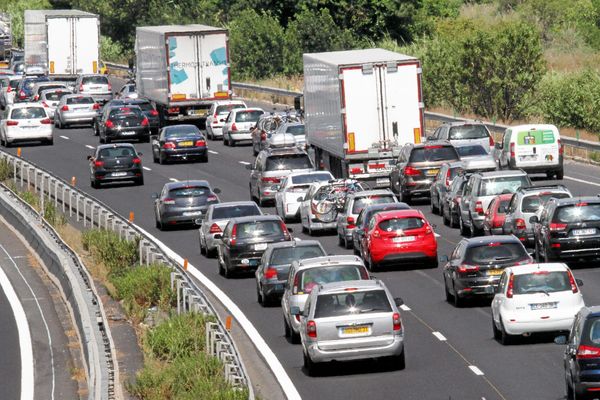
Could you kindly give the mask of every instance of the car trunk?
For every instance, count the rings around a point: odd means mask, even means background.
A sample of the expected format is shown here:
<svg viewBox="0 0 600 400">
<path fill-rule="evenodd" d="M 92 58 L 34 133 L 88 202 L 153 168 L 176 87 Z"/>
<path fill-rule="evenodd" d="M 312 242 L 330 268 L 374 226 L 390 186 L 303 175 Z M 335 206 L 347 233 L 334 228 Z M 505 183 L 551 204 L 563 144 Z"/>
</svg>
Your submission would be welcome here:
<svg viewBox="0 0 600 400">
<path fill-rule="evenodd" d="M 361 314 L 355 315 L 351 314 L 345 315 L 341 318 L 337 317 L 319 318 L 316 322 L 318 344 L 319 348 L 325 351 L 343 350 L 383 346 L 388 345 L 393 342 L 393 320 L 391 312 Z"/>
</svg>

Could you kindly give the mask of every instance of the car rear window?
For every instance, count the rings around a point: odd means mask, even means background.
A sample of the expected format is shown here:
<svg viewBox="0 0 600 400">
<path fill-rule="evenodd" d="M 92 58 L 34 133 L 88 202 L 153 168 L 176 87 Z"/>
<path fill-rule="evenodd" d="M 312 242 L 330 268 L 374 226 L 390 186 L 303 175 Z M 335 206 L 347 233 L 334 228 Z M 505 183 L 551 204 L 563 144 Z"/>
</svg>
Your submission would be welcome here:
<svg viewBox="0 0 600 400">
<path fill-rule="evenodd" d="M 25 108 L 17 108 L 12 110 L 10 119 L 16 120 L 21 119 L 38 119 L 47 117 L 46 113 L 43 107 L 29 107 Z"/>
<path fill-rule="evenodd" d="M 466 249 L 465 254 L 464 261 L 466 264 L 479 265 L 502 263 L 510 261 L 515 261 L 529 258 L 527 251 L 520 243 L 492 243 L 478 246 L 470 246 Z"/>
<path fill-rule="evenodd" d="M 479 145 L 473 145 L 471 146 L 460 146 L 456 147 L 456 149 L 458 153 L 461 157 L 482 156 L 488 155 L 488 153 L 483 146 Z"/>
<path fill-rule="evenodd" d="M 305 135 L 305 126 L 303 125 L 291 125 L 286 128 L 286 133 L 288 133 L 294 135 L 294 136 Z"/>
<path fill-rule="evenodd" d="M 451 161 L 459 160 L 458 154 L 453 146 L 445 146 L 431 145 L 433 146 L 428 146 L 416 148 L 413 149 L 410 156 L 409 162 L 413 163 L 424 162 Z"/>
<path fill-rule="evenodd" d="M 522 212 L 530 213 L 534 213 L 545 203 L 551 198 L 556 198 L 558 199 L 563 198 L 567 198 L 571 197 L 568 193 L 562 192 L 556 193 L 542 193 L 524 197 L 522 202 L 521 209 Z"/>
<path fill-rule="evenodd" d="M 506 214 L 506 211 L 510 200 L 501 200 L 499 203 L 497 210 L 497 214 Z"/>
<path fill-rule="evenodd" d="M 109 118 L 113 120 L 118 119 L 137 118 L 141 119 L 145 117 L 144 116 L 139 108 L 133 108 L 126 107 L 122 108 L 116 109 L 110 111 Z"/>
<path fill-rule="evenodd" d="M 247 111 L 237 112 L 235 122 L 256 122 L 263 113 L 264 112 L 256 110 L 254 111 Z"/>
<path fill-rule="evenodd" d="M 376 204 L 392 203 L 396 201 L 392 195 L 373 195 L 371 196 L 363 196 L 356 198 L 353 203 L 352 210 L 352 214 L 359 214 L 365 207 Z"/>
<path fill-rule="evenodd" d="M 131 104 L 140 107 L 141 110 L 146 111 L 150 111 L 154 109 L 154 108 L 150 102 L 137 102 L 133 104 Z"/>
<path fill-rule="evenodd" d="M 389 203 L 389 205 L 380 208 L 370 209 L 365 208 L 361 212 L 357 220 L 357 225 L 361 224 L 366 217 L 366 222 L 368 223 L 372 217 L 378 213 L 385 211 L 397 210 L 410 209 L 410 207 L 404 203 Z"/>
<path fill-rule="evenodd" d="M 182 198 L 199 197 L 208 196 L 210 193 L 210 189 L 204 186 L 190 186 L 188 187 L 183 187 L 170 190 L 168 196 L 172 198 Z"/>
<path fill-rule="evenodd" d="M 587 321 L 585 326 L 583 332 L 585 332 L 582 336 L 582 344 L 591 344 L 600 345 L 600 317 L 594 317 L 596 318 L 591 318 Z"/>
<path fill-rule="evenodd" d="M 461 126 L 457 126 L 449 128 L 449 140 L 473 139 L 488 138 L 489 134 L 483 125 L 463 125 Z"/>
<path fill-rule="evenodd" d="M 600 203 L 582 203 L 559 207 L 554 214 L 553 222 L 568 223 L 591 221 L 600 221 Z"/>
<path fill-rule="evenodd" d="M 180 126 L 165 130 L 165 137 L 170 138 L 181 138 L 185 137 L 196 136 L 200 134 L 200 131 L 194 126 Z"/>
<path fill-rule="evenodd" d="M 371 290 L 369 291 L 344 293 L 328 294 L 319 295 L 316 302 L 314 318 L 321 318 L 347 315 L 386 312 L 392 312 L 391 306 L 385 291 L 381 290 Z"/>
<path fill-rule="evenodd" d="M 272 265 L 284 265 L 291 264 L 295 260 L 300 260 L 317 257 L 324 256 L 325 254 L 319 245 L 311 245 L 309 246 L 301 246 L 277 248 L 273 250 L 269 263 Z"/>
<path fill-rule="evenodd" d="M 308 155 L 304 154 L 292 154 L 288 155 L 281 155 L 271 156 L 267 158 L 266 163 L 266 171 L 288 170 L 299 169 L 309 169 L 313 167 Z"/>
<path fill-rule="evenodd" d="M 235 234 L 237 239 L 244 239 L 279 236 L 283 236 L 282 223 L 281 225 L 280 221 L 273 220 L 269 221 L 259 221 L 240 223 L 236 224 L 236 232 Z"/>
<path fill-rule="evenodd" d="M 413 217 L 408 217 L 404 218 L 392 218 L 379 222 L 379 228 L 384 231 L 389 232 L 393 232 L 399 230 L 404 230 L 417 229 L 423 227 L 424 223 L 423 218 Z"/>
<path fill-rule="evenodd" d="M 108 85 L 108 81 L 107 77 L 103 76 L 89 76 L 87 77 L 83 77 L 82 80 L 82 84 L 87 85 L 91 84 L 100 85 Z"/>
<path fill-rule="evenodd" d="M 115 148 L 105 148 L 100 150 L 99 154 L 99 158 L 103 159 L 106 158 L 130 157 L 134 157 L 136 155 L 134 149 L 129 147 L 119 147 Z"/>
<path fill-rule="evenodd" d="M 240 217 L 249 216 L 261 215 L 261 211 L 257 206 L 253 205 L 239 205 L 237 206 L 233 206 L 217 207 L 213 209 L 212 215 L 212 219 L 227 219 Z"/>
<path fill-rule="evenodd" d="M 309 184 L 315 182 L 328 181 L 332 179 L 330 174 L 326 173 L 314 173 L 316 174 L 297 175 L 292 177 L 292 184 L 296 185 L 297 184 Z"/>
<path fill-rule="evenodd" d="M 41 90 L 56 89 L 60 89 L 67 90 L 67 89 L 64 85 L 60 84 L 44 84 L 43 86 L 39 86 L 37 90 L 39 92 L 43 91 Z"/>
<path fill-rule="evenodd" d="M 299 292 L 310 293 L 315 286 L 332 282 L 336 282 L 354 280 L 359 280 L 364 279 L 359 266 L 353 265 L 329 265 L 331 266 L 326 266 L 311 268 L 299 271 L 297 279 L 299 283 L 298 290 Z"/>
<path fill-rule="evenodd" d="M 66 99 L 66 103 L 69 104 L 75 105 L 82 104 L 93 104 L 94 102 L 93 98 L 91 97 L 77 96 L 79 97 L 71 97 Z"/>
<path fill-rule="evenodd" d="M 216 114 L 222 114 L 231 112 L 234 109 L 245 108 L 245 105 L 241 104 L 230 104 L 226 105 L 220 105 L 216 107 Z"/>
<path fill-rule="evenodd" d="M 530 182 L 527 176 L 521 176 L 505 177 L 487 178 L 482 180 L 480 189 L 478 195 L 481 196 L 493 196 L 503 194 L 514 193 L 520 187 L 530 186 Z"/>
<path fill-rule="evenodd" d="M 49 91 L 44 93 L 44 96 L 46 100 L 55 101 L 57 101 L 67 94 L 69 94 L 69 92 L 61 91 Z"/>
<path fill-rule="evenodd" d="M 518 275 L 514 275 L 513 288 L 513 293 L 516 295 L 538 293 L 547 293 L 571 290 L 571 286 L 568 275 L 566 271 L 539 271 L 534 273 Z"/>
</svg>

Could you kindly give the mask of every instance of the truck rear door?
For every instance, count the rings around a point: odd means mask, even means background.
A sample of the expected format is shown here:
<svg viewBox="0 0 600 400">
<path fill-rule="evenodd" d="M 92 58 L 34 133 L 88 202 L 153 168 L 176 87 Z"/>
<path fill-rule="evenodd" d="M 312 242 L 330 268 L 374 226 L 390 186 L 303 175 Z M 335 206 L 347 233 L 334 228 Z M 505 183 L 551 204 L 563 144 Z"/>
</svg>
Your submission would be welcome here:
<svg viewBox="0 0 600 400">
<path fill-rule="evenodd" d="M 73 48 L 74 74 L 85 74 L 98 73 L 99 43 L 98 20 L 95 18 L 75 18 L 72 20 L 73 38 L 74 44 Z"/>
<path fill-rule="evenodd" d="M 416 63 L 397 64 L 395 71 L 392 66 L 388 66 L 386 73 L 382 75 L 383 88 L 384 108 L 382 123 L 385 127 L 387 139 L 396 140 L 399 145 L 403 145 L 407 143 L 420 143 L 423 132 L 423 106 L 421 95 L 420 66 Z"/>
<path fill-rule="evenodd" d="M 203 65 L 201 82 L 204 95 L 211 98 L 218 97 L 228 97 L 229 83 L 229 71 L 227 49 L 227 38 L 225 33 L 217 33 L 199 36 L 199 44 L 201 64 Z"/>
<path fill-rule="evenodd" d="M 62 18 L 47 18 L 48 50 L 48 68 L 49 74 L 71 74 L 72 68 L 72 53 L 71 55 L 72 43 L 71 26 L 69 18 L 64 17 Z"/>
</svg>

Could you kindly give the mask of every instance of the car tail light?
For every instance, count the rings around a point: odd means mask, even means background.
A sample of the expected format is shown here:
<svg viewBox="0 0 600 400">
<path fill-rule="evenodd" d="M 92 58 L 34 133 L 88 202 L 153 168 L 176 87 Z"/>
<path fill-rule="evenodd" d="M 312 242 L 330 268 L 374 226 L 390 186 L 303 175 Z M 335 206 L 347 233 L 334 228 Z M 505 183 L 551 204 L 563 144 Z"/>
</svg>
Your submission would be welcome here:
<svg viewBox="0 0 600 400">
<path fill-rule="evenodd" d="M 112 91 L 112 87 L 110 83 L 107 84 L 108 88 L 108 91 Z"/>
<path fill-rule="evenodd" d="M 231 127 L 231 131 L 236 131 L 238 130 L 236 125 L 234 122 Z"/>
<path fill-rule="evenodd" d="M 557 142 L 559 155 L 563 155 L 564 153 L 564 149 L 563 147 L 560 139 L 557 139 Z"/>
<path fill-rule="evenodd" d="M 355 168 L 351 168 L 350 171 L 351 174 L 359 174 L 364 172 L 362 167 L 353 167 Z"/>
<path fill-rule="evenodd" d="M 22 90 L 20 90 L 18 95 L 20 99 L 25 99 L 27 97 L 25 92 Z"/>
<path fill-rule="evenodd" d="M 356 227 L 355 222 L 355 221 L 354 217 L 350 216 L 348 217 L 347 218 L 347 227 L 348 229 L 352 229 Z"/>
<path fill-rule="evenodd" d="M 479 271 L 480 267 L 476 265 L 464 264 L 462 264 L 458 266 L 457 271 L 462 274 L 466 274 L 470 273 L 477 272 Z"/>
<path fill-rule="evenodd" d="M 94 164 L 95 167 L 100 167 L 104 166 L 104 162 L 102 161 L 95 161 Z"/>
<path fill-rule="evenodd" d="M 514 274 L 511 274 L 509 278 L 508 286 L 507 290 L 506 295 L 507 298 L 511 298 L 513 297 L 514 287 Z"/>
<path fill-rule="evenodd" d="M 589 346 L 585 345 L 580 345 L 577 350 L 576 359 L 581 359 L 600 358 L 600 348 L 598 347 Z"/>
<path fill-rule="evenodd" d="M 513 160 L 515 157 L 515 145 L 514 143 L 510 143 L 510 156 Z"/>
<path fill-rule="evenodd" d="M 146 127 L 150 124 L 149 123 L 148 118 L 144 117 L 144 118 L 141 122 L 141 126 Z"/>
<path fill-rule="evenodd" d="M 96 103 L 94 103 L 92 107 L 93 110 L 99 110 L 100 108 L 100 104 Z"/>
<path fill-rule="evenodd" d="M 516 220 L 515 218 L 515 229 L 520 230 L 524 230 L 526 229 L 526 225 L 525 220 L 521 218 L 517 218 Z"/>
<path fill-rule="evenodd" d="M 484 213 L 483 206 L 481 201 L 477 201 L 475 207 L 475 212 L 479 214 L 479 215 L 483 215 Z"/>
<path fill-rule="evenodd" d="M 293 294 L 297 294 L 298 292 L 299 278 L 299 274 L 297 274 L 294 276 L 293 289 Z"/>
<path fill-rule="evenodd" d="M 39 95 L 36 94 L 33 99 L 35 101 L 39 100 Z"/>
<path fill-rule="evenodd" d="M 168 108 L 167 112 L 170 114 L 178 114 L 180 112 L 180 108 L 178 107 L 172 107 Z"/>
<path fill-rule="evenodd" d="M 237 232 L 237 225 L 234 225 L 231 234 L 230 245 L 233 246 L 236 244 L 237 236 L 236 238 Z"/>
<path fill-rule="evenodd" d="M 278 274 L 277 271 L 277 269 L 270 267 L 268 267 L 265 271 L 265 278 L 268 280 L 272 279 L 276 279 Z"/>
<path fill-rule="evenodd" d="M 48 108 L 49 108 L 49 105 L 44 101 L 41 102 L 41 103 L 43 107 Z"/>
<path fill-rule="evenodd" d="M 159 115 L 157 110 L 152 109 L 149 113 L 151 116 L 157 116 Z"/>
<path fill-rule="evenodd" d="M 566 229 L 567 228 L 567 224 L 561 223 L 550 223 L 549 227 L 550 231 L 561 231 Z"/>
<path fill-rule="evenodd" d="M 401 318 L 400 314 L 398 313 L 394 313 L 393 316 L 393 329 L 394 331 L 398 331 L 402 329 Z"/>
<path fill-rule="evenodd" d="M 14 89 L 10 86 L 8 86 L 7 91 L 7 93 L 11 93 L 13 90 Z"/>
<path fill-rule="evenodd" d="M 39 122 L 42 124 L 50 124 L 53 122 L 48 118 L 44 118 L 46 119 L 43 119 Z"/>
<path fill-rule="evenodd" d="M 267 136 L 265 132 L 263 131 L 260 136 L 261 141 L 265 141 L 267 138 Z"/>
<path fill-rule="evenodd" d="M 571 287 L 573 293 L 578 293 L 578 291 L 579 291 L 574 277 L 571 271 L 569 270 L 567 271 L 569 279 L 569 280 Z"/>
<path fill-rule="evenodd" d="M 425 230 L 425 234 L 428 235 L 432 234 L 433 232 L 432 228 L 431 227 L 427 222 L 424 226 Z"/>
<path fill-rule="evenodd" d="M 280 221 L 280 226 L 283 234 L 286 240 L 290 240 L 290 234 L 287 227 L 283 221 Z"/>
<path fill-rule="evenodd" d="M 68 105 L 65 105 L 61 107 L 61 111 L 69 111 L 69 109 Z"/>
<path fill-rule="evenodd" d="M 404 171 L 404 175 L 411 176 L 417 176 L 421 174 L 421 173 L 418 169 L 408 166 L 407 166 Z"/>
<path fill-rule="evenodd" d="M 11 120 L 7 120 L 6 123 L 7 126 L 16 126 L 18 125 L 18 121 Z"/>
<path fill-rule="evenodd" d="M 175 200 L 170 198 L 167 198 L 163 199 L 163 204 L 172 205 L 176 204 L 175 203 Z"/>
<path fill-rule="evenodd" d="M 495 144 L 492 136 L 490 134 L 489 139 L 489 144 L 490 148 L 493 148 Z"/>
<path fill-rule="evenodd" d="M 451 175 L 451 171 L 452 170 L 448 169 L 446 174 L 445 183 L 446 186 L 449 187 L 451 183 L 450 181 Z"/>
<path fill-rule="evenodd" d="M 113 121 L 109 120 L 108 119 L 105 123 L 105 127 L 110 129 L 114 127 L 114 125 Z"/>
<path fill-rule="evenodd" d="M 315 321 L 311 320 L 307 322 L 306 330 L 307 336 L 313 338 L 317 338 L 317 327 Z"/>
<path fill-rule="evenodd" d="M 374 238 L 381 238 L 381 234 L 379 228 L 378 228 L 374 230 L 373 229 L 372 236 Z"/>
<path fill-rule="evenodd" d="M 134 159 L 132 160 L 134 164 L 141 164 L 141 159 L 137 157 L 134 157 L 136 158 L 132 158 Z"/>
<path fill-rule="evenodd" d="M 84 87 L 82 83 L 81 85 L 80 83 L 79 92 L 83 92 L 84 91 Z"/>
<path fill-rule="evenodd" d="M 209 202 L 213 201 L 217 201 L 218 199 L 216 195 L 211 195 L 207 197 L 207 201 Z"/>
<path fill-rule="evenodd" d="M 206 146 L 206 141 L 204 140 L 198 140 L 195 142 L 195 146 L 198 147 L 202 147 Z"/>
<path fill-rule="evenodd" d="M 176 147 L 175 144 L 176 143 L 170 142 L 165 142 L 162 147 L 164 149 L 174 149 Z"/>
<path fill-rule="evenodd" d="M 276 177 L 262 177 L 261 180 L 263 182 L 269 183 L 273 183 L 275 184 L 280 183 L 280 178 Z"/>
<path fill-rule="evenodd" d="M 210 228 L 209 231 L 209 233 L 213 234 L 222 233 L 222 231 L 220 227 L 215 223 L 213 223 Z"/>
</svg>

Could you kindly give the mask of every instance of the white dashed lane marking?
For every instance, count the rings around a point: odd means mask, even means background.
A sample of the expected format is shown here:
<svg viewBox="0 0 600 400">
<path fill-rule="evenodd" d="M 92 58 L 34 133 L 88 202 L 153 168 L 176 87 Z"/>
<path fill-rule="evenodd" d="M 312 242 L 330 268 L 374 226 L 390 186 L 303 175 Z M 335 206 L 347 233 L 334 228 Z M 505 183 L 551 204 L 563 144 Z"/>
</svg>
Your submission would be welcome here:
<svg viewBox="0 0 600 400">
<path fill-rule="evenodd" d="M 237 161 L 241 164 L 244 165 L 248 165 L 252 164 L 250 162 L 242 161 Z"/>
<path fill-rule="evenodd" d="M 439 332 L 435 331 L 431 333 L 437 338 L 437 339 L 441 341 L 445 341 L 447 340 L 444 335 Z"/>
<path fill-rule="evenodd" d="M 469 368 L 473 373 L 479 376 L 483 376 L 484 374 L 479 368 L 473 365 L 470 365 Z"/>
<path fill-rule="evenodd" d="M 170 178 L 168 179 L 172 182 L 178 182 L 178 180 L 174 178 Z"/>
<path fill-rule="evenodd" d="M 208 150 L 209 153 L 214 154 L 219 154 L 219 153 L 213 150 Z"/>
<path fill-rule="evenodd" d="M 69 140 L 69 137 L 61 135 L 60 138 L 62 138 L 66 140 Z"/>
<path fill-rule="evenodd" d="M 399 307 L 399 308 L 403 310 L 404 311 L 409 311 L 412 309 L 408 307 L 408 306 L 404 304 Z"/>
<path fill-rule="evenodd" d="M 89 145 L 85 145 L 86 148 L 94 150 L 92 149 L 96 149 L 94 147 Z"/>
<path fill-rule="evenodd" d="M 147 167 L 143 166 L 142 168 L 147 171 L 151 171 L 151 169 Z"/>
</svg>

